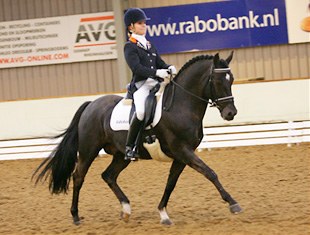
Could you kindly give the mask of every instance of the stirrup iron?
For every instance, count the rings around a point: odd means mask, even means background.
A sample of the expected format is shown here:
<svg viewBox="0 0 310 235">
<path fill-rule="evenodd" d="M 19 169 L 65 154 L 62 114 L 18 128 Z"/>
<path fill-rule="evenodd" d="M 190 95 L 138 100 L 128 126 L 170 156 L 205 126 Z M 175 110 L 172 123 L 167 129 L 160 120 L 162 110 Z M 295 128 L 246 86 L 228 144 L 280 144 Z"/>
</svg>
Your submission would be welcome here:
<svg viewBox="0 0 310 235">
<path fill-rule="evenodd" d="M 125 155 L 124 160 L 137 161 L 138 159 L 136 150 L 136 146 L 133 147 L 133 148 L 129 146 L 126 146 Z"/>
</svg>

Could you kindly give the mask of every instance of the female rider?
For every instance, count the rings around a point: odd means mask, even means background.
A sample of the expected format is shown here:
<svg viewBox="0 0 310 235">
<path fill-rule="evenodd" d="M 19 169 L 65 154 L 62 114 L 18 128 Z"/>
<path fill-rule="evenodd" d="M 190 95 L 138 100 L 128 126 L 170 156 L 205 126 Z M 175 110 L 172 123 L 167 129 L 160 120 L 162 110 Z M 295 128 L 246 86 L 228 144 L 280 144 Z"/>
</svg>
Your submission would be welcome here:
<svg viewBox="0 0 310 235">
<path fill-rule="evenodd" d="M 124 46 L 124 53 L 126 61 L 132 72 L 132 79 L 129 87 L 132 88 L 134 102 L 136 110 L 131 120 L 126 143 L 125 156 L 125 160 L 137 160 L 134 149 L 137 136 L 141 128 L 145 114 L 145 101 L 151 89 L 159 82 L 158 78 L 164 79 L 170 77 L 169 73 L 176 74 L 176 70 L 175 66 L 166 64 L 161 58 L 153 44 L 152 44 L 145 38 L 146 32 L 146 20 L 148 20 L 143 10 L 136 8 L 129 8 L 124 15 L 124 20 L 125 26 L 128 32 L 129 39 Z"/>
</svg>

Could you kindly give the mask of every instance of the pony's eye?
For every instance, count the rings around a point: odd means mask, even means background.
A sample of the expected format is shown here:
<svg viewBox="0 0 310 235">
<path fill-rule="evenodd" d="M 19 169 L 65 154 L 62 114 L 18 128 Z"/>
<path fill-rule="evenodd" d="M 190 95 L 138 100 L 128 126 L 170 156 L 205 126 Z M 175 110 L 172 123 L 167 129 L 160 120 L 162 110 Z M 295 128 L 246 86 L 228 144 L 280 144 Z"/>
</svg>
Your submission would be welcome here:
<svg viewBox="0 0 310 235">
<path fill-rule="evenodd" d="M 230 74 L 227 73 L 226 76 L 226 78 L 229 82 L 230 78 Z"/>
</svg>

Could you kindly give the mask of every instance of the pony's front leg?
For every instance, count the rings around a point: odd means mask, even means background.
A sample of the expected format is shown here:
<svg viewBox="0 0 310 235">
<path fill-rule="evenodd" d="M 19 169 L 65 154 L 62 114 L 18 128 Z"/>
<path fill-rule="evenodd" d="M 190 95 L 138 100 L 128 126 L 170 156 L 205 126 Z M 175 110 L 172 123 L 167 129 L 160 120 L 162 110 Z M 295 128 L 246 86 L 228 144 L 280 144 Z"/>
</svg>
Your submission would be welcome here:
<svg viewBox="0 0 310 235">
<path fill-rule="evenodd" d="M 186 165 L 184 163 L 174 160 L 171 167 L 164 194 L 160 202 L 158 207 L 160 215 L 161 220 L 160 223 L 166 225 L 171 225 L 172 223 L 167 213 L 166 208 L 171 194 L 174 189 L 176 184 L 179 177 Z"/>
<path fill-rule="evenodd" d="M 130 161 L 125 161 L 124 158 L 124 154 L 120 153 L 113 155 L 113 159 L 109 166 L 108 167 L 102 174 L 102 178 L 108 185 L 114 193 L 120 202 L 122 207 L 121 215 L 121 219 L 122 219 L 126 222 L 128 222 L 131 214 L 131 210 L 130 203 L 128 199 L 121 189 L 117 183 L 117 178 L 122 170 L 123 170 L 129 165 Z"/>
<path fill-rule="evenodd" d="M 202 161 L 192 150 L 188 149 L 183 149 L 183 154 L 179 155 L 182 156 L 183 161 L 189 166 L 202 174 L 209 180 L 212 182 L 219 192 L 221 196 L 224 201 L 228 202 L 230 210 L 231 213 L 236 214 L 242 212 L 242 208 L 239 205 L 223 187 L 220 182 L 215 172 Z"/>
</svg>

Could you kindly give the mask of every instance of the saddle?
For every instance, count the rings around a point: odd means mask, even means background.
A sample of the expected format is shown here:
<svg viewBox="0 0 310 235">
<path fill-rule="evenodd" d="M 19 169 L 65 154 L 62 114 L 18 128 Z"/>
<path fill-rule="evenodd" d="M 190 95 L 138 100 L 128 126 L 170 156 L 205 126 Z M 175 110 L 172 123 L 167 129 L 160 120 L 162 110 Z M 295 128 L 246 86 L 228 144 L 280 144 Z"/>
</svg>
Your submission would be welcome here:
<svg viewBox="0 0 310 235">
<path fill-rule="evenodd" d="M 167 84 L 162 83 L 158 84 L 151 90 L 149 95 L 146 100 L 145 116 L 144 123 L 144 128 L 149 129 L 155 126 L 159 122 L 162 112 L 162 101 L 165 85 Z M 110 121 L 110 125 L 113 131 L 128 130 L 129 128 L 129 122 L 135 110 L 135 106 L 130 98 L 132 95 L 127 91 L 126 97 L 118 102 L 118 103 L 113 109 Z"/>
<path fill-rule="evenodd" d="M 163 83 L 160 83 L 151 90 L 149 95 L 146 100 L 145 115 L 143 126 L 142 126 L 135 143 L 136 146 L 143 143 L 140 143 L 142 134 L 144 130 L 148 130 L 153 128 L 157 125 L 160 120 L 162 114 L 163 100 L 163 95 L 167 84 Z M 114 131 L 129 130 L 129 122 L 135 110 L 134 104 L 130 98 L 131 94 L 126 93 L 126 97 L 120 101 L 113 109 L 110 121 L 110 126 Z M 161 150 L 159 142 L 155 135 L 154 136 L 150 131 L 150 135 L 146 136 L 143 145 L 147 150 L 152 158 L 159 161 L 171 161 L 171 158 L 167 157 Z"/>
</svg>

